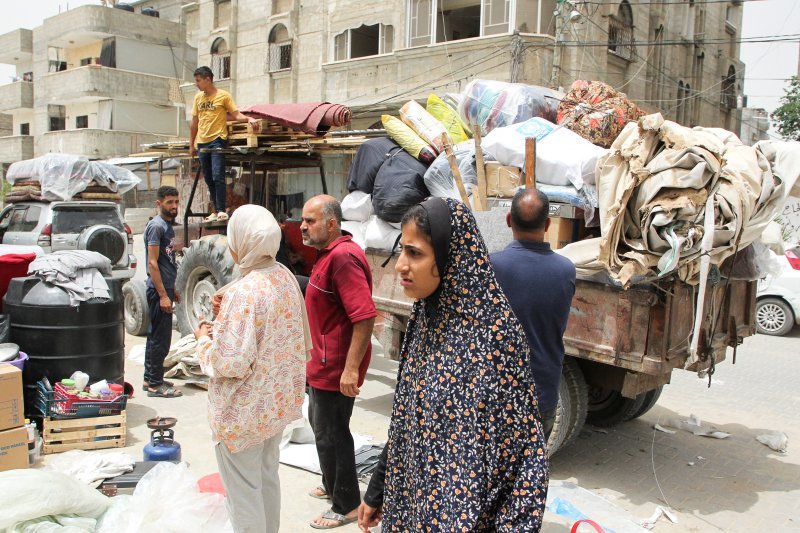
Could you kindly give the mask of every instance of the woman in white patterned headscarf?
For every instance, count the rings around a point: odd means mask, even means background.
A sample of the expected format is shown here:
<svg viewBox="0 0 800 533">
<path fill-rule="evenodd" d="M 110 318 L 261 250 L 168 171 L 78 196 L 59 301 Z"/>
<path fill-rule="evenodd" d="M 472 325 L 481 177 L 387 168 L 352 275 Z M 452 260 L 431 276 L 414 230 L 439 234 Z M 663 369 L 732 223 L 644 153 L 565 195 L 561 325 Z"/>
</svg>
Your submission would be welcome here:
<svg viewBox="0 0 800 533">
<path fill-rule="evenodd" d="M 294 275 L 275 260 L 281 237 L 280 227 L 267 209 L 254 205 L 245 205 L 235 211 L 228 224 L 228 244 L 231 254 L 241 273 L 241 278 L 225 289 L 219 313 L 213 323 L 204 322 L 195 333 L 201 365 L 210 378 L 208 396 L 209 416 L 221 478 L 227 493 L 227 501 L 233 526 L 236 532 L 278 532 L 280 516 L 280 483 L 278 475 L 279 445 L 283 429 L 290 423 L 302 417 L 301 408 L 304 400 L 305 364 L 311 346 L 302 294 Z"/>
</svg>

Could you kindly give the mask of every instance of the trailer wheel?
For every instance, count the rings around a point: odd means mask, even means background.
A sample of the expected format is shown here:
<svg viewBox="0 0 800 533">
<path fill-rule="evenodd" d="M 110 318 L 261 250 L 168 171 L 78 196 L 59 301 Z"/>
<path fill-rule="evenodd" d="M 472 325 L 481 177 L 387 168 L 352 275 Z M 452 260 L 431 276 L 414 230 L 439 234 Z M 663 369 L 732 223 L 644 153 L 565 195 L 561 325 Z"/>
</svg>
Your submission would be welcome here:
<svg viewBox="0 0 800 533">
<path fill-rule="evenodd" d="M 598 386 L 591 386 L 589 390 L 589 403 L 586 423 L 598 427 L 611 427 L 630 419 L 641 409 L 645 401 L 644 394 L 640 394 L 634 399 L 627 398 L 621 395 L 619 391 L 608 389 Z"/>
<path fill-rule="evenodd" d="M 190 335 L 199 325 L 199 319 L 201 315 L 207 318 L 212 316 L 211 300 L 216 290 L 232 281 L 236 275 L 237 269 L 227 249 L 227 238 L 222 235 L 210 235 L 194 241 L 184 250 L 183 259 L 178 270 L 176 281 L 176 290 L 181 294 L 181 303 L 175 306 L 178 329 L 182 335 Z"/>
<path fill-rule="evenodd" d="M 124 312 L 125 328 L 128 334 L 136 336 L 142 336 L 146 335 L 149 327 L 150 320 L 148 303 L 147 303 L 145 283 L 141 280 L 129 280 L 123 285 L 122 290 L 124 305 Z"/>
<path fill-rule="evenodd" d="M 642 405 L 638 411 L 624 421 L 632 420 L 642 416 L 654 407 L 659 399 L 663 389 L 663 385 L 652 390 L 642 393 L 643 401 Z"/>
<path fill-rule="evenodd" d="M 581 370 L 576 361 L 572 357 L 566 356 L 562 368 L 562 374 L 559 391 L 559 402 L 554 426 L 547 444 L 548 454 L 551 456 L 574 440 L 580 433 L 586 420 L 588 404 L 588 388 Z"/>
</svg>

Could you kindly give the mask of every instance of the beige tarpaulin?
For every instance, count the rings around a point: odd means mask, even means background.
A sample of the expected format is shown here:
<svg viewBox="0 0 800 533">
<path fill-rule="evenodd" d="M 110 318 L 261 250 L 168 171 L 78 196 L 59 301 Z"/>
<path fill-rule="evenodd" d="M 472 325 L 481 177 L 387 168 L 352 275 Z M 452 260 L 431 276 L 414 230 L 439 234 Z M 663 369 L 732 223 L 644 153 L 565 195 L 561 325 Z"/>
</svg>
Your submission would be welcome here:
<svg viewBox="0 0 800 533">
<path fill-rule="evenodd" d="M 597 243 L 586 242 L 575 248 L 577 264 L 591 270 L 599 267 L 626 287 L 641 276 L 676 274 L 684 281 L 697 284 L 706 223 L 714 229 L 706 243 L 711 264 L 719 265 L 726 258 L 757 239 L 779 210 L 800 172 L 800 143 L 764 143 L 756 148 L 743 145 L 735 135 L 722 129 L 687 128 L 667 120 L 655 113 L 628 125 L 613 144 L 609 154 L 599 161 L 597 178 L 602 235 Z M 713 216 L 706 222 L 706 206 L 710 196 L 713 201 Z M 771 161 L 780 165 L 780 172 L 771 170 Z M 571 257 L 570 249 L 563 253 Z"/>
</svg>

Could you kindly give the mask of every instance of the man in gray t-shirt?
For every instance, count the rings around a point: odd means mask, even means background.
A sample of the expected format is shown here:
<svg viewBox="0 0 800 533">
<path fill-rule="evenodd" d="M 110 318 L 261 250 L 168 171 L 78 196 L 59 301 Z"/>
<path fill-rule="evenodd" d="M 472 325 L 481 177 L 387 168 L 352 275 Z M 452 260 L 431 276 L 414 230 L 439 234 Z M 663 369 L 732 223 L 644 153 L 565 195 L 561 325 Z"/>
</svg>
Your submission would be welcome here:
<svg viewBox="0 0 800 533">
<path fill-rule="evenodd" d="M 145 352 L 144 389 L 150 396 L 167 398 L 182 396 L 181 392 L 176 390 L 172 383 L 163 380 L 164 372 L 163 364 L 170 348 L 172 333 L 172 301 L 180 302 L 180 296 L 174 288 L 177 271 L 174 246 L 175 235 L 173 225 L 178 209 L 178 191 L 174 187 L 163 186 L 158 189 L 156 206 L 159 212 L 157 216 L 149 221 L 145 230 L 144 237 L 146 248 L 146 262 L 148 275 L 147 286 L 147 299 L 150 317 L 150 321 Z"/>
</svg>

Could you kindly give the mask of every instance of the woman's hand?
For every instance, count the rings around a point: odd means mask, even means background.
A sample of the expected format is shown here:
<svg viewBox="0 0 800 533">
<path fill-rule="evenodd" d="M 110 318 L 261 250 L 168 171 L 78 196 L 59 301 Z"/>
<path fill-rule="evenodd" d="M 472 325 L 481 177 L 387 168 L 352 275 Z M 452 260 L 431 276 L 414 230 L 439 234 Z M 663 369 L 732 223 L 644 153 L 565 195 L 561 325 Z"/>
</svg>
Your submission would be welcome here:
<svg viewBox="0 0 800 533">
<path fill-rule="evenodd" d="M 377 507 L 372 507 L 363 501 L 358 509 L 358 524 L 363 533 L 370 533 L 370 527 L 374 527 L 378 525 L 382 518 L 382 506 Z"/>
<path fill-rule="evenodd" d="M 213 295 L 212 300 L 212 312 L 215 317 L 217 314 L 218 316 L 222 301 L 222 293 L 218 291 Z"/>
<path fill-rule="evenodd" d="M 204 319 L 204 316 L 199 316 L 200 324 L 198 328 L 194 332 L 195 339 L 198 339 L 203 336 L 211 336 L 212 327 L 212 323 Z"/>
</svg>

